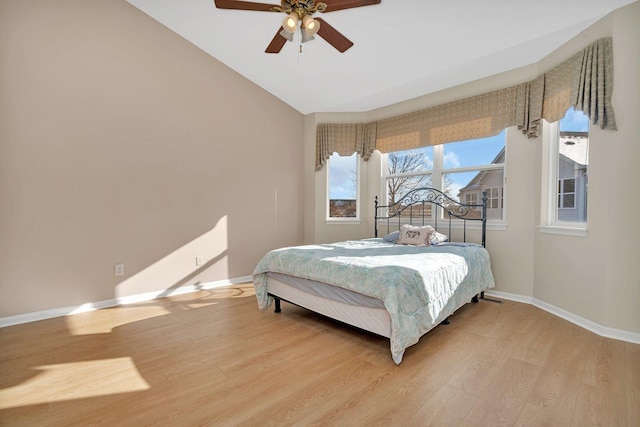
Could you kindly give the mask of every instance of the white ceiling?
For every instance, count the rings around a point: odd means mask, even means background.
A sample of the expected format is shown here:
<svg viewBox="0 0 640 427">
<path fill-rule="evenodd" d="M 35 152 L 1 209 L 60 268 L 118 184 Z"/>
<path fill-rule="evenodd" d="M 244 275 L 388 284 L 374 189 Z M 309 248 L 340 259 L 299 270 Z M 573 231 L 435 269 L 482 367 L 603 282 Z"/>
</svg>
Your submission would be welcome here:
<svg viewBox="0 0 640 427">
<path fill-rule="evenodd" d="M 353 42 L 354 46 L 341 54 L 320 37 L 303 45 L 301 54 L 295 41 L 287 43 L 279 54 L 265 54 L 265 49 L 282 23 L 283 13 L 216 9 L 214 0 L 126 0 L 228 66 L 302 113 L 347 111 L 352 112 L 368 111 L 536 62 L 610 12 L 636 0 L 382 0 L 381 4 L 339 11 L 318 15 Z M 278 1 L 260 0 L 258 2 L 278 4 Z"/>
</svg>

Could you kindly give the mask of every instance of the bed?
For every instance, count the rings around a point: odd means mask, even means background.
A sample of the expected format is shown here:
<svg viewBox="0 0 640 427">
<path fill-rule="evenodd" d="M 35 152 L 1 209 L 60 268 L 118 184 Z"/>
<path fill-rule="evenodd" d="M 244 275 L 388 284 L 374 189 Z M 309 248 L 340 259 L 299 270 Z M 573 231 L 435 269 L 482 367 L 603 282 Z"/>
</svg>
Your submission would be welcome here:
<svg viewBox="0 0 640 427">
<path fill-rule="evenodd" d="M 377 196 L 375 200 L 374 238 L 282 248 L 271 251 L 264 256 L 254 270 L 253 278 L 259 309 L 265 309 L 275 303 L 275 312 L 281 312 L 281 300 L 297 305 L 364 330 L 389 338 L 392 360 L 400 365 L 406 348 L 418 342 L 421 336 L 441 323 L 448 323 L 448 317 L 465 304 L 483 298 L 485 290 L 494 287 L 489 255 L 485 247 L 487 199 L 483 192 L 481 204 L 463 204 L 432 188 L 418 188 L 409 192 L 395 202 L 387 205 L 380 205 Z M 472 242 L 471 235 L 475 235 L 477 242 Z"/>
</svg>

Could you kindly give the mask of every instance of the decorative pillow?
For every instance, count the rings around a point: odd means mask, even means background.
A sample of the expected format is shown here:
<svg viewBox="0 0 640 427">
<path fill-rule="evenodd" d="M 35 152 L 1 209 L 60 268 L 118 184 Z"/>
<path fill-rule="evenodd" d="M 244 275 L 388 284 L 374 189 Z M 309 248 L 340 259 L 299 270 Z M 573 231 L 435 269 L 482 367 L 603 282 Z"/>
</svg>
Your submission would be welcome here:
<svg viewBox="0 0 640 427">
<path fill-rule="evenodd" d="M 448 236 L 438 232 L 434 230 L 434 231 L 431 236 L 430 241 L 430 245 L 436 245 L 440 243 L 443 243 L 448 241 Z"/>
<path fill-rule="evenodd" d="M 436 231 L 430 225 L 424 226 L 415 226 L 406 224 L 401 227 L 399 235 L 398 244 L 416 245 L 422 245 L 426 246 L 430 245 L 430 240 L 432 233 Z"/>
<path fill-rule="evenodd" d="M 397 241 L 399 237 L 399 231 L 395 231 L 391 233 L 383 237 L 383 238 L 385 241 L 393 243 Z"/>
</svg>

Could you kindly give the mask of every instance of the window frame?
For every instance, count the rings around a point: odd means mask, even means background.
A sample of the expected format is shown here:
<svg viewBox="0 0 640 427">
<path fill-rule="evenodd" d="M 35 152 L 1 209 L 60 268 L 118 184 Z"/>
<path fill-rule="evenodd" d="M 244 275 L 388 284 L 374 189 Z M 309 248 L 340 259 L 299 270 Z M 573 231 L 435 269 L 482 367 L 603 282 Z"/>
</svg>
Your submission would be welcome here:
<svg viewBox="0 0 640 427">
<path fill-rule="evenodd" d="M 574 183 L 574 208 L 568 208 L 560 207 L 558 202 L 560 197 L 559 186 L 559 152 L 560 130 L 560 120 L 549 124 L 545 119 L 544 123 L 548 131 L 543 133 L 543 153 L 542 160 L 544 163 L 542 169 L 543 181 L 546 180 L 542 187 L 546 189 L 546 195 L 543 194 L 541 218 L 541 224 L 537 227 L 541 233 L 580 237 L 586 237 L 588 230 L 588 215 L 587 221 L 583 222 L 562 221 L 558 220 L 557 211 L 560 209 L 577 209 L 577 194 L 576 189 L 577 182 Z"/>
<path fill-rule="evenodd" d="M 383 196 L 383 200 L 388 200 L 388 190 L 387 179 L 397 177 L 427 176 L 430 175 L 433 188 L 442 190 L 443 184 L 443 178 L 446 174 L 491 171 L 497 170 L 502 172 L 502 185 L 499 187 L 487 187 L 490 188 L 498 188 L 500 192 L 499 199 L 499 203 L 502 210 L 502 219 L 487 219 L 487 225 L 488 229 L 499 230 L 506 230 L 507 222 L 507 210 L 504 201 L 504 195 L 506 194 L 507 178 L 508 134 L 506 128 L 504 131 L 504 162 L 454 168 L 444 168 L 444 147 L 446 144 L 433 145 L 433 168 L 420 172 L 413 172 L 405 174 L 388 174 L 388 155 L 391 153 L 384 153 L 381 157 L 381 190 L 380 192 Z M 462 224 L 462 220 L 452 219 L 452 225 L 455 229 Z M 471 228 L 480 223 L 472 222 Z M 482 203 L 478 196 L 478 203 Z"/>
<path fill-rule="evenodd" d="M 496 187 L 488 187 L 484 190 L 487 192 L 487 209 L 503 209 L 504 207 L 503 199 L 504 191 L 504 186 L 500 186 Z M 497 203 L 497 207 L 492 207 L 494 199 Z M 494 195 L 494 189 L 495 191 L 495 198 Z"/>
<path fill-rule="evenodd" d="M 557 179 L 558 184 L 557 197 L 557 209 L 568 210 L 570 209 L 573 210 L 577 209 L 576 200 L 577 193 L 576 192 L 576 178 L 571 178 Z M 566 181 L 573 181 L 573 191 L 566 191 Z M 572 201 L 571 206 L 565 206 L 565 196 L 572 196 Z"/>
<path fill-rule="evenodd" d="M 350 156 L 340 156 L 343 157 L 348 157 L 355 156 L 355 165 L 356 169 L 355 173 L 356 177 L 356 217 L 330 217 L 330 210 L 331 203 L 330 192 L 330 169 L 331 156 L 335 155 L 339 155 L 336 151 L 327 159 L 326 168 L 326 174 L 325 217 L 325 222 L 328 224 L 359 224 L 361 220 L 361 157 L 359 153 L 355 152 Z"/>
</svg>

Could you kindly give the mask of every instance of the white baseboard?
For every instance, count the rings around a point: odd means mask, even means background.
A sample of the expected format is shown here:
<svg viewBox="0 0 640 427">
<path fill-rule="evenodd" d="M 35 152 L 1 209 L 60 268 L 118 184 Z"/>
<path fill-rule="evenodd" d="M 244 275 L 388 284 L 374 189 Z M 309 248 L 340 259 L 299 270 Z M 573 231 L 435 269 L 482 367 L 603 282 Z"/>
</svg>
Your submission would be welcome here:
<svg viewBox="0 0 640 427">
<path fill-rule="evenodd" d="M 81 305 L 58 308 L 12 316 L 0 318 L 0 328 L 10 326 L 42 320 L 76 314 L 111 307 L 135 303 L 200 291 L 222 287 L 234 284 L 243 283 L 252 281 L 252 275 L 224 280 L 184 286 L 174 289 L 157 291 L 123 297 L 95 302 L 86 303 Z"/>
<path fill-rule="evenodd" d="M 535 298 L 491 290 L 485 292 L 486 295 L 513 301 L 530 304 L 541 309 L 590 331 L 600 336 L 619 340 L 637 344 L 640 344 L 640 333 L 637 333 L 606 327 L 597 323 Z"/>
<path fill-rule="evenodd" d="M 488 291 L 485 291 L 485 295 L 493 297 L 498 298 L 529 304 L 532 304 L 532 297 L 528 297 L 520 295 L 492 290 Z"/>
<path fill-rule="evenodd" d="M 10 326 L 52 318 L 59 317 L 111 307 L 141 302 L 161 298 L 222 287 L 234 284 L 252 282 L 252 275 L 225 280 L 181 287 L 169 291 L 165 290 L 152 292 L 79 305 L 48 310 L 0 318 L 0 328 Z M 535 298 L 521 295 L 492 290 L 484 292 L 486 296 L 509 300 L 533 305 L 601 336 L 633 343 L 640 344 L 640 333 L 637 333 L 606 327 Z"/>
<path fill-rule="evenodd" d="M 598 335 L 609 338 L 640 344 L 640 333 L 637 333 L 606 327 L 597 323 L 584 318 L 540 300 L 533 298 L 533 305 L 548 312 L 586 329 Z"/>
</svg>

